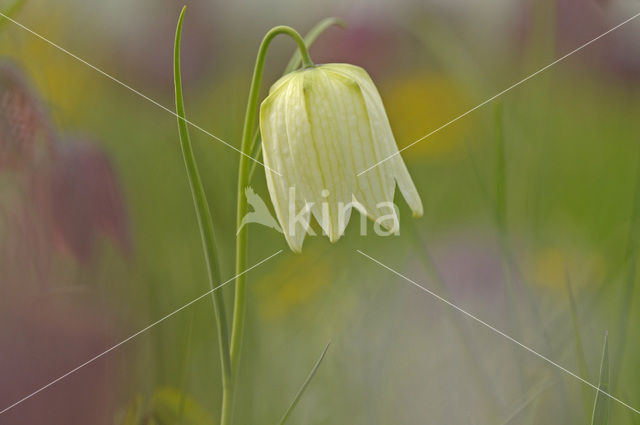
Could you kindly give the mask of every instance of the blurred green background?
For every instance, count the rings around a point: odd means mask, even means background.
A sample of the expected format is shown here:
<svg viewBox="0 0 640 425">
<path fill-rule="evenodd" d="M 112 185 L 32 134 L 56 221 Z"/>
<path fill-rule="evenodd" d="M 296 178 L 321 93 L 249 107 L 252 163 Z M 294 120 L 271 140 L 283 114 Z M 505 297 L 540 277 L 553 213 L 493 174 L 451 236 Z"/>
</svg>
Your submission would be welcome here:
<svg viewBox="0 0 640 425">
<path fill-rule="evenodd" d="M 302 254 L 291 253 L 280 233 L 250 224 L 250 265 L 283 248 L 284 252 L 249 273 L 248 328 L 244 345 L 235 412 L 237 424 L 277 423 L 329 339 L 332 346 L 289 423 L 310 424 L 490 424 L 591 423 L 595 390 L 454 310 L 354 251 L 363 251 L 597 385 L 605 331 L 608 335 L 611 394 L 640 409 L 637 266 L 640 217 L 640 22 L 633 21 L 402 153 L 424 202 L 425 216 L 414 221 L 400 196 L 401 235 L 387 238 L 358 235 L 359 219 L 355 214 L 345 236 L 335 245 L 320 237 L 307 238 Z M 205 262 L 179 146 L 175 117 L 12 23 L 1 23 L 0 59 L 21 76 L 52 128 L 44 143 L 77 152 L 70 140 L 81 139 L 95 160 L 65 163 L 61 192 L 45 203 L 31 180 L 49 185 L 48 160 L 40 154 L 28 165 L 15 158 L 0 164 L 1 240 L 0 405 L 2 409 L 208 290 Z M 348 27 L 329 29 L 310 50 L 314 62 L 349 62 L 365 67 L 378 86 L 399 146 L 404 147 L 640 11 L 639 2 L 615 0 L 372 1 L 188 1 L 182 46 L 185 97 L 188 119 L 237 147 L 259 39 L 273 26 L 286 23 L 304 33 L 325 16 L 339 16 Z M 219 415 L 220 373 L 212 304 L 207 297 L 0 416 L 1 424 L 113 424 L 138 415 L 135 423 L 212 424 Z M 173 108 L 172 54 L 175 25 L 183 2 L 27 0 L 14 19 L 169 108 Z M 216 226 L 223 279 L 234 275 L 235 208 L 238 153 L 194 128 L 191 134 Z M 267 59 L 263 92 L 280 76 L 295 46 L 285 38 L 276 40 Z M 638 424 L 640 415 L 611 400 L 611 424 Z M 268 200 L 264 174 L 259 167 L 252 183 L 257 193 Z M 54 221 L 47 220 L 49 208 L 63 197 L 67 201 Z M 96 180 L 99 184 L 68 194 L 65 188 Z M 223 290 L 231 306 L 232 285 Z M 3 104 L 6 119 L 17 113 Z"/>
</svg>

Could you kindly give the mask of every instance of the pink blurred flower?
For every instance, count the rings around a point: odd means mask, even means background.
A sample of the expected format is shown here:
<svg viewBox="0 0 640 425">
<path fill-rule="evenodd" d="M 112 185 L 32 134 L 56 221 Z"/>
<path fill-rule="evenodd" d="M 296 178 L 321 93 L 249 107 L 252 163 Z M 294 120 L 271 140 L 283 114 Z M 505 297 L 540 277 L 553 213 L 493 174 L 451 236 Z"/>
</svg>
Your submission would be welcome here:
<svg viewBox="0 0 640 425">
<path fill-rule="evenodd" d="M 489 235 L 476 231 L 470 230 L 450 235 L 447 239 L 439 241 L 433 247 L 433 257 L 434 261 L 443 281 L 457 297 L 469 297 L 474 299 L 483 298 L 487 301 L 501 301 L 504 294 L 504 273 L 500 251 L 494 238 Z"/>
<path fill-rule="evenodd" d="M 90 262 L 94 257 L 99 235 L 106 235 L 114 239 L 125 254 L 131 254 L 131 245 L 129 225 L 123 194 L 115 172 L 107 156 L 95 144 L 83 139 L 69 139 L 56 144 L 48 185 L 52 224 L 56 243 L 58 247 L 70 253 L 81 263 Z"/>
<path fill-rule="evenodd" d="M 2 240 L 0 247 L 0 265 L 7 287 L 43 288 L 52 285 L 57 275 L 53 266 L 56 250 L 70 253 L 81 265 L 89 265 L 94 258 L 100 234 L 112 237 L 127 256 L 131 251 L 130 231 L 123 194 L 112 166 L 106 154 L 94 144 L 82 139 L 60 140 L 50 122 L 46 109 L 19 69 L 10 63 L 3 61 L 0 65 L 0 172 L 0 177 L 4 183 L 0 201 L 0 228 Z"/>
<path fill-rule="evenodd" d="M 0 62 L 0 171 L 7 169 L 17 170 L 36 160 L 40 150 L 46 150 L 52 138 L 52 130 L 41 102 L 29 85 L 18 68 L 9 62 Z"/>
<path fill-rule="evenodd" d="M 8 63 L 0 63 L 0 176 L 2 184 L 0 195 L 0 389 L 1 410 L 67 372 L 108 347 L 114 340 L 108 325 L 109 316 L 101 303 L 90 297 L 73 298 L 55 292 L 76 287 L 62 268 L 68 263 L 55 261 L 59 248 L 70 252 L 81 266 L 90 263 L 95 253 L 98 235 L 111 235 L 126 254 L 130 252 L 130 233 L 123 197 L 114 171 L 105 153 L 94 144 L 81 140 L 59 140 L 49 120 L 47 111 L 18 68 Z M 114 394 L 119 383 L 105 358 L 78 371 L 39 394 L 2 414 L 1 422 L 16 424 L 113 424 Z"/>
<path fill-rule="evenodd" d="M 556 20 L 557 44 L 558 53 L 570 51 L 605 32 L 609 27 L 605 11 L 596 1 L 572 0 L 557 0 L 557 16 Z M 605 46 L 601 44 L 600 46 L 594 46 L 590 47 L 591 52 L 586 55 L 592 57 L 602 51 Z"/>
<path fill-rule="evenodd" d="M 319 38 L 312 48 L 312 54 L 314 61 L 318 63 L 343 62 L 354 64 L 362 67 L 372 74 L 376 73 L 396 63 L 399 53 L 398 48 L 401 44 L 399 38 L 399 32 L 385 17 L 371 16 L 365 18 L 356 16 L 347 19 L 348 25 L 345 29 L 335 29 L 328 31 Z"/>
<path fill-rule="evenodd" d="M 632 16 L 637 12 L 629 8 L 625 9 L 622 3 L 618 3 L 605 0 L 558 0 L 553 11 L 555 15 L 555 26 L 551 29 L 555 30 L 555 57 L 561 56 L 594 39 Z M 640 75 L 640 60 L 637 59 L 640 52 L 636 42 L 639 34 L 638 27 L 631 22 L 599 40 L 572 59 L 600 71 L 606 72 L 613 76 L 636 80 Z M 535 43 L 534 19 L 540 12 L 535 13 L 535 8 L 545 6 L 540 2 L 532 0 L 525 4 L 519 22 L 517 38 L 520 44 Z M 538 33 L 548 34 L 548 28 L 544 27 L 544 31 L 538 29 Z"/>
</svg>

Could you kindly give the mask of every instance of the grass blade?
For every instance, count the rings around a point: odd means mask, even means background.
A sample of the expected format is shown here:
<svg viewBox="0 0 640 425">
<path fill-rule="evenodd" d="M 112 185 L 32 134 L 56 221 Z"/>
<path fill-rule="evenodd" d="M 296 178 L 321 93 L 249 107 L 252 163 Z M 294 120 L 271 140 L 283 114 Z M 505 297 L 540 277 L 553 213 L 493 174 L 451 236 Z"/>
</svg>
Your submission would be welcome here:
<svg viewBox="0 0 640 425">
<path fill-rule="evenodd" d="M 325 347 L 319 358 L 315 364 L 313 368 L 301 387 L 295 396 L 292 402 L 284 414 L 282 418 L 279 423 L 279 425 L 284 425 L 287 420 L 295 407 L 317 371 L 320 365 L 323 360 L 331 342 L 329 341 Z"/>
<path fill-rule="evenodd" d="M 600 369 L 600 375 L 598 387 L 598 391 L 596 394 L 592 418 L 591 425 L 607 425 L 609 421 L 610 400 L 608 395 L 604 394 L 603 392 L 609 393 L 609 381 L 610 377 L 609 368 L 608 339 L 608 334 L 605 332 L 604 344 Z"/>
</svg>

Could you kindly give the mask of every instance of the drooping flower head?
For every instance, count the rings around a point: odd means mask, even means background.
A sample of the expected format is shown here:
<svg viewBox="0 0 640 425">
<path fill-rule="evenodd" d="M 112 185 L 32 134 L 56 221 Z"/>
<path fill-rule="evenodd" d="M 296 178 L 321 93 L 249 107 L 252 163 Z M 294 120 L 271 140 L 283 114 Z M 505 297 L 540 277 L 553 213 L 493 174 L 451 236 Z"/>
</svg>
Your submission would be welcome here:
<svg viewBox="0 0 640 425">
<path fill-rule="evenodd" d="M 36 160 L 40 151 L 47 150 L 53 136 L 50 124 L 41 102 L 24 77 L 20 69 L 10 62 L 0 61 L 0 170 L 9 169 L 21 169 L 27 164 Z"/>
<path fill-rule="evenodd" d="M 268 187 L 277 217 L 292 250 L 300 252 L 305 235 L 310 232 L 309 221 L 312 214 L 331 241 L 337 241 L 345 231 L 353 206 L 385 228 L 397 230 L 398 223 L 397 212 L 393 204 L 396 183 L 415 216 L 421 216 L 423 212 L 421 200 L 398 150 L 380 95 L 366 71 L 359 67 L 347 64 L 326 64 L 302 69 L 284 76 L 273 85 L 268 96 L 261 105 L 260 122 Z"/>
</svg>

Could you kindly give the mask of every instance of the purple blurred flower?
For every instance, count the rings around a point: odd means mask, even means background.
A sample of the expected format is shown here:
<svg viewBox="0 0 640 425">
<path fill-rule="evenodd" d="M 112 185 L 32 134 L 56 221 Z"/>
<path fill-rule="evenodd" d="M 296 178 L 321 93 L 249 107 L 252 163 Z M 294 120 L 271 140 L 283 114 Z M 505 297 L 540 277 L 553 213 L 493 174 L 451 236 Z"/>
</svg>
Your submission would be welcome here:
<svg viewBox="0 0 640 425">
<path fill-rule="evenodd" d="M 396 63 L 400 42 L 397 29 L 385 18 L 376 16 L 363 18 L 355 17 L 347 19 L 349 25 L 344 29 L 328 31 L 317 40 L 313 47 L 313 58 L 317 63 L 342 62 L 354 64 L 362 67 L 372 74 L 376 73 Z"/>
<path fill-rule="evenodd" d="M 99 235 L 104 234 L 114 239 L 125 254 L 131 254 L 131 245 L 129 224 L 122 191 L 113 168 L 107 156 L 94 144 L 82 139 L 72 139 L 56 144 L 49 182 L 49 201 L 51 208 L 51 218 L 56 242 L 59 247 L 73 254 L 80 263 L 90 262 L 94 256 Z"/>
<path fill-rule="evenodd" d="M 19 69 L 10 62 L 0 62 L 0 171 L 6 169 L 19 170 L 35 160 L 40 150 L 46 150 L 52 138 L 52 130 L 41 102 L 29 86 Z"/>
<path fill-rule="evenodd" d="M 54 295 L 57 291 L 76 287 L 63 270 L 65 262 L 54 262 L 57 248 L 69 251 L 81 265 L 87 265 L 94 255 L 98 234 L 112 236 L 126 253 L 130 252 L 130 235 L 123 197 L 114 172 L 105 154 L 94 144 L 79 140 L 60 141 L 50 123 L 47 111 L 18 68 L 8 63 L 0 63 L 0 177 L 3 182 L 0 203 L 0 358 L 0 406 L 4 408 L 70 370 L 108 347 L 113 341 L 102 304 L 93 299 Z M 120 384 L 104 359 L 85 367 L 32 398 L 2 414 L 2 423 L 29 424 L 112 424 L 115 387 Z"/>
<path fill-rule="evenodd" d="M 629 9 L 625 11 L 622 4 L 604 0 L 558 0 L 553 11 L 555 15 L 555 56 L 559 57 L 594 39 L 632 16 L 636 11 Z M 640 78 L 640 62 L 637 58 L 640 50 L 635 42 L 640 34 L 637 25 L 631 22 L 599 40 L 573 59 L 615 76 L 627 78 Z M 543 3 L 533 0 L 526 3 L 522 11 L 522 17 L 517 31 L 519 43 L 536 43 L 533 18 L 541 13 L 533 11 L 537 7 L 542 7 Z M 544 35 L 548 32 L 545 27 Z"/>
<path fill-rule="evenodd" d="M 87 265 L 94 258 L 99 235 L 107 235 L 114 239 L 125 254 L 130 254 L 131 248 L 129 225 L 123 196 L 115 173 L 106 155 L 95 144 L 82 140 L 59 140 L 42 103 L 18 68 L 7 62 L 0 62 L 0 171 L 5 171 L 0 175 L 6 183 L 0 204 L 0 226 L 3 242 L 0 246 L 0 266 L 6 281 L 5 287 L 43 288 L 51 285 L 56 278 L 52 260 L 57 249 L 71 253 L 80 264 Z"/>
<path fill-rule="evenodd" d="M 448 297 L 456 304 L 494 323 L 505 323 L 508 319 L 508 304 L 502 257 L 495 237 L 485 231 L 471 227 L 450 233 L 443 237 L 432 240 L 424 247 L 431 258 L 438 276 L 446 290 L 440 288 L 426 276 L 421 283 L 443 296 Z M 422 260 L 415 267 L 424 272 L 426 271 L 424 262 Z M 416 311 L 420 311 L 423 304 L 420 300 L 415 300 Z"/>
<path fill-rule="evenodd" d="M 495 238 L 479 232 L 469 231 L 463 231 L 437 243 L 433 248 L 433 257 L 441 277 L 445 283 L 457 297 L 485 298 L 485 301 L 496 301 L 496 297 L 503 297 L 504 283 L 501 255 L 498 247 L 495 242 Z"/>
<path fill-rule="evenodd" d="M 558 53 L 570 51 L 600 35 L 608 29 L 608 25 L 605 12 L 598 3 L 594 1 L 574 0 L 557 0 L 557 16 L 556 20 L 557 44 Z M 600 52 L 604 45 L 590 47 L 590 49 L 595 48 L 596 52 Z M 589 56 L 593 56 L 593 49 Z"/>
</svg>

